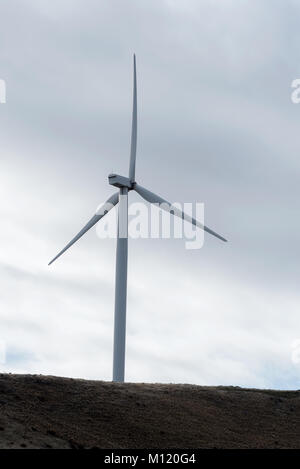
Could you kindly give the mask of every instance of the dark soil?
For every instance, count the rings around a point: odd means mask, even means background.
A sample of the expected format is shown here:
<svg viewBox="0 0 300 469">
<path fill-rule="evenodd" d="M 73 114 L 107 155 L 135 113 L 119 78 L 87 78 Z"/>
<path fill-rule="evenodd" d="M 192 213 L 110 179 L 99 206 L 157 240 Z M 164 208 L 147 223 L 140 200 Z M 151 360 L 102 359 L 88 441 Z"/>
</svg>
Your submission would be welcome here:
<svg viewBox="0 0 300 469">
<path fill-rule="evenodd" d="M 281 391 L 245 389 L 234 387 L 205 387 L 189 385 L 135 384 L 120 384 L 108 382 L 79 380 L 48 376 L 16 375 L 0 374 L 0 448 L 104 448 L 108 449 L 127 448 L 288 448 L 300 448 L 300 391 Z"/>
</svg>

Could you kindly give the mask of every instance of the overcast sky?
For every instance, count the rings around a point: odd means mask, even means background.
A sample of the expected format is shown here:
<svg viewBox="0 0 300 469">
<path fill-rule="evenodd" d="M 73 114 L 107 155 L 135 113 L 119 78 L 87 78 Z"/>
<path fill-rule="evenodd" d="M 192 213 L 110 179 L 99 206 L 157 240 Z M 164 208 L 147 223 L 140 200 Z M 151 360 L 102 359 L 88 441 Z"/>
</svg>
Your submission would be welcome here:
<svg viewBox="0 0 300 469">
<path fill-rule="evenodd" d="M 46 264 L 81 228 L 113 191 L 106 178 L 111 171 L 127 174 L 129 161 L 132 96 L 132 54 L 137 54 L 138 90 L 138 137 L 136 175 L 138 182 L 171 201 L 205 203 L 205 223 L 230 240 L 227 244 L 207 235 L 202 250 L 186 250 L 184 240 L 129 240 L 129 262 L 126 380 L 130 381 L 185 382 L 209 385 L 228 384 L 252 387 L 300 388 L 300 364 L 292 360 L 293 343 L 300 339 L 299 247 L 300 149 L 299 126 L 300 106 L 291 102 L 291 82 L 300 76 L 300 2 L 289 0 L 200 0 L 12 0 L 0 3 L 0 78 L 7 82 L 7 103 L 0 105 L 1 170 L 0 175 L 0 341 L 6 342 L 7 358 L 1 369 L 8 372 L 49 374 L 111 380 L 114 294 L 115 240 L 99 240 L 94 228 L 51 267 Z M 130 201 L 139 201 L 139 197 L 131 192 Z"/>
</svg>

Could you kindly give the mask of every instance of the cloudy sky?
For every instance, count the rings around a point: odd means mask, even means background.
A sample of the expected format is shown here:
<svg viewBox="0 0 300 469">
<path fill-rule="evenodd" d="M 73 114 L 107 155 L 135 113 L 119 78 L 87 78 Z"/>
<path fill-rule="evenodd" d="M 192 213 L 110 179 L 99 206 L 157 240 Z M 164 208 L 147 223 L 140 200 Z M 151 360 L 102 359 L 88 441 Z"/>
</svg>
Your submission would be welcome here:
<svg viewBox="0 0 300 469">
<path fill-rule="evenodd" d="M 132 53 L 136 52 L 138 71 L 138 117 L 137 180 L 170 201 L 205 203 L 205 223 L 229 239 L 227 244 L 206 235 L 203 249 L 186 251 L 184 240 L 138 239 L 129 241 L 129 258 L 126 380 L 130 381 L 183 382 L 210 385 L 216 384 L 295 389 L 300 388 L 300 365 L 297 361 L 300 337 L 299 248 L 300 105 L 291 103 L 291 82 L 300 76 L 300 2 L 289 0 L 200 0 L 12 0 L 0 3 L 0 77 L 7 85 L 6 104 L 0 104 L 1 169 L 0 174 L 0 340 L 6 347 L 6 361 L 0 365 L 4 372 L 38 373 L 111 380 L 114 294 L 115 239 L 100 240 L 94 228 L 50 268 L 48 262 L 79 230 L 113 191 L 106 179 L 112 170 L 125 175 L 128 170 L 132 97 Z M 130 201 L 139 201 L 138 195 L 130 194 Z"/>
</svg>

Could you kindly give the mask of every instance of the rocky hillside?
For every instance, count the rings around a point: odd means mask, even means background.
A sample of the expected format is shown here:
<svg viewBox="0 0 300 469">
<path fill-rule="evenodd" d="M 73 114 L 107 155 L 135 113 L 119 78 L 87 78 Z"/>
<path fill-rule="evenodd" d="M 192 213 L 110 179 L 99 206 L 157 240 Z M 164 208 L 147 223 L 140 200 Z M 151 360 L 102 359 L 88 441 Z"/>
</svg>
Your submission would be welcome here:
<svg viewBox="0 0 300 469">
<path fill-rule="evenodd" d="M 108 382 L 79 380 L 48 376 L 16 375 L 0 374 L 0 448 L 196 448 L 300 448 L 300 391 L 281 391 L 246 389 L 231 387 L 205 387 L 189 385 L 135 384 L 119 384 Z"/>
</svg>

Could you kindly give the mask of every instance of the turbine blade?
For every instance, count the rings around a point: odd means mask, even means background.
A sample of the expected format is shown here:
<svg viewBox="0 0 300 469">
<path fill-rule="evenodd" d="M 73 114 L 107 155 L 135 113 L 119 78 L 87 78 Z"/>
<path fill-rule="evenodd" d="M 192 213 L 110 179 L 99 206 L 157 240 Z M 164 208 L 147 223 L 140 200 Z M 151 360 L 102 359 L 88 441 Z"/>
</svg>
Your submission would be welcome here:
<svg viewBox="0 0 300 469">
<path fill-rule="evenodd" d="M 204 225 L 195 219 L 174 206 L 169 202 L 159 196 L 139 185 L 135 183 L 134 190 L 140 194 L 144 199 L 151 203 L 156 203 L 160 204 L 160 208 L 170 212 L 174 215 L 179 217 L 191 223 L 196 226 L 201 228 L 212 235 L 225 242 L 228 241 L 223 237 Z"/>
<path fill-rule="evenodd" d="M 134 72 L 133 95 L 133 104 L 132 121 L 131 144 L 130 160 L 129 173 L 129 178 L 133 183 L 135 180 L 135 171 L 136 157 L 137 135 L 137 91 L 136 68 L 136 58 L 134 53 L 133 62 L 134 60 Z"/>
<path fill-rule="evenodd" d="M 102 218 L 118 203 L 119 199 L 119 193 L 117 192 L 110 197 L 97 211 L 96 213 L 89 221 L 81 230 L 63 249 L 50 261 L 48 265 L 50 265 L 59 257 L 66 251 L 78 240 L 90 229 Z"/>
</svg>

